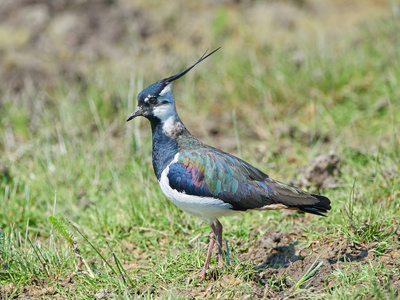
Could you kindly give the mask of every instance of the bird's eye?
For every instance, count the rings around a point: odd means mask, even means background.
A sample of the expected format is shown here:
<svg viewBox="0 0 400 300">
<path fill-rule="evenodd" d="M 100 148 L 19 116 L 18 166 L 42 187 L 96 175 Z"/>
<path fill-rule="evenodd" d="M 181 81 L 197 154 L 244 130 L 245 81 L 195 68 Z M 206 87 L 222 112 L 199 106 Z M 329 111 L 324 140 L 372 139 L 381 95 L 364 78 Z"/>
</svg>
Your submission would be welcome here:
<svg viewBox="0 0 400 300">
<path fill-rule="evenodd" d="M 155 97 L 151 97 L 149 100 L 150 103 L 152 104 L 156 104 L 157 102 L 157 98 Z"/>
</svg>

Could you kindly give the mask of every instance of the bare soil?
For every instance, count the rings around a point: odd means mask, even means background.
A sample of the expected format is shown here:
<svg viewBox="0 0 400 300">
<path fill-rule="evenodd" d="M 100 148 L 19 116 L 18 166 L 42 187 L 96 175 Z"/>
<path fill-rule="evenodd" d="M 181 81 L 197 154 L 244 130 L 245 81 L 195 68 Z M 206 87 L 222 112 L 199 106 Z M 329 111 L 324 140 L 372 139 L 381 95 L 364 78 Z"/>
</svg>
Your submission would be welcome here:
<svg viewBox="0 0 400 300">
<path fill-rule="evenodd" d="M 318 240 L 307 240 L 302 230 L 297 230 L 289 233 L 269 231 L 255 241 L 254 245 L 244 253 L 238 254 L 241 260 L 250 260 L 255 262 L 260 272 L 255 274 L 255 281 L 261 283 L 262 288 L 255 286 L 253 291 L 259 296 L 266 294 L 266 298 L 281 298 L 299 293 L 298 291 L 290 291 L 293 287 L 312 266 L 316 262 L 315 266 L 322 262 L 321 266 L 302 288 L 306 291 L 322 291 L 326 289 L 336 287 L 331 274 L 345 268 L 349 271 L 357 272 L 360 266 L 366 264 L 387 266 L 392 269 L 400 264 L 399 234 L 391 236 L 387 242 L 392 245 L 383 250 L 379 249 L 382 243 L 376 242 L 361 244 L 351 242 L 345 237 L 330 235 Z M 400 276 L 389 278 L 392 285 L 400 290 Z"/>
</svg>

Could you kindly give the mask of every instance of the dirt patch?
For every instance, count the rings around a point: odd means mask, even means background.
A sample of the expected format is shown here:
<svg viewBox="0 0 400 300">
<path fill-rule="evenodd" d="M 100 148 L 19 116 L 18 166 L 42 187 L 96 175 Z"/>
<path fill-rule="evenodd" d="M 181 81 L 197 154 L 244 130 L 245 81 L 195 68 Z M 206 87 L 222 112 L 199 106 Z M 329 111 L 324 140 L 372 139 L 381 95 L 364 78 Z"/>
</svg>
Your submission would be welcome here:
<svg viewBox="0 0 400 300">
<path fill-rule="evenodd" d="M 352 243 L 347 238 L 330 235 L 318 240 L 309 240 L 301 230 L 289 233 L 269 231 L 255 241 L 253 245 L 243 253 L 238 254 L 239 259 L 245 261 L 252 261 L 256 263 L 258 272 L 254 274 L 254 280 L 259 284 L 254 286 L 256 294 L 261 294 L 267 298 L 279 298 L 290 295 L 294 296 L 297 292 L 293 290 L 295 285 L 303 276 L 306 272 L 320 265 L 318 269 L 306 283 L 300 287 L 300 291 L 305 289 L 309 292 L 318 292 L 336 286 L 331 274 L 346 267 L 350 271 L 356 271 L 362 264 L 382 265 L 392 268 L 400 263 L 399 235 L 391 235 L 389 244 L 395 245 L 382 249 L 382 244 L 377 242 L 365 244 Z M 391 284 L 396 287 L 400 287 L 400 278 L 391 278 Z M 359 262 L 359 264 L 349 264 L 349 262 Z"/>
<path fill-rule="evenodd" d="M 43 297 L 49 297 L 54 295 L 55 291 L 56 290 L 52 287 L 42 287 L 36 286 L 30 285 L 32 286 L 28 286 L 24 287 L 18 291 L 19 298 L 24 299 L 31 299 L 31 298 L 35 299 Z M 0 295 L 3 300 L 3 296 L 6 299 L 13 295 L 16 288 L 14 284 L 9 284 L 4 287 L 0 289 Z"/>
<path fill-rule="evenodd" d="M 57 283 L 54 282 L 50 284 L 44 280 L 33 280 L 31 285 L 28 286 L 18 287 L 12 283 L 6 285 L 0 288 L 0 299 L 58 299 L 62 300 L 71 298 L 59 294 L 56 286 L 61 287 L 65 289 L 65 291 L 72 292 L 76 289 L 76 285 L 70 277 L 64 279 L 60 279 Z"/>
<path fill-rule="evenodd" d="M 291 183 L 297 186 L 302 188 L 312 186 L 316 186 L 319 190 L 320 188 L 325 189 L 334 188 L 340 185 L 344 181 L 338 177 L 341 175 L 340 164 L 341 160 L 339 156 L 333 152 L 332 152 L 328 154 L 323 154 L 312 160 L 309 167 L 299 170 L 295 177 Z"/>
</svg>

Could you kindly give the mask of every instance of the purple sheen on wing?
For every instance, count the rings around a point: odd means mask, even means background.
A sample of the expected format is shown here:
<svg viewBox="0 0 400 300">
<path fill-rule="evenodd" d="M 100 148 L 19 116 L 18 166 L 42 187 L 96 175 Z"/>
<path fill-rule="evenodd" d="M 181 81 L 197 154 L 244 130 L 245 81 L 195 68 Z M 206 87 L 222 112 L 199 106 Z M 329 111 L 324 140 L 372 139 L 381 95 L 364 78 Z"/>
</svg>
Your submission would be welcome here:
<svg viewBox="0 0 400 300">
<path fill-rule="evenodd" d="M 190 173 L 192 178 L 192 182 L 195 186 L 199 187 L 202 185 L 204 177 L 204 172 L 199 171 L 197 167 L 194 165 L 189 163 L 185 163 L 183 164 L 186 170 Z"/>
</svg>

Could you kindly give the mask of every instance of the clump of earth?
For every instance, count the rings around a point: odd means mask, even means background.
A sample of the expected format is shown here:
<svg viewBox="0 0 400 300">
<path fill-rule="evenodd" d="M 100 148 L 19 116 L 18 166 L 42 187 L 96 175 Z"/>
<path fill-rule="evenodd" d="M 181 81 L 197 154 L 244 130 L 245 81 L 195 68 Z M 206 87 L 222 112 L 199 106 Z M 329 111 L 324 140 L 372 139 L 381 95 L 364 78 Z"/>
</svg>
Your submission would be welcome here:
<svg viewBox="0 0 400 300">
<path fill-rule="evenodd" d="M 309 167 L 301 169 L 292 181 L 292 185 L 293 184 L 300 187 L 307 187 L 314 186 L 318 189 L 326 189 L 338 187 L 344 181 L 340 179 L 341 172 L 340 167 L 341 159 L 336 153 L 332 152 L 328 154 L 322 154 L 311 161 Z"/>
</svg>

